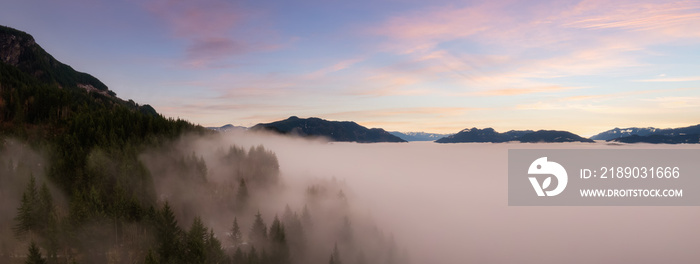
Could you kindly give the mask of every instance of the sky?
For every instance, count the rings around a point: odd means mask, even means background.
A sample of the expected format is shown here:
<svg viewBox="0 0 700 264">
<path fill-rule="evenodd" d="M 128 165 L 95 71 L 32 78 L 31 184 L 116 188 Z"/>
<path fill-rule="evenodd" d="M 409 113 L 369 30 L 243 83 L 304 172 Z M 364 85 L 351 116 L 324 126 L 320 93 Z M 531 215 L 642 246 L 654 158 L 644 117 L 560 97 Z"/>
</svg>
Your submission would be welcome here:
<svg viewBox="0 0 700 264">
<path fill-rule="evenodd" d="M 513 129 L 558 129 L 588 136 L 616 127 L 676 127 L 700 124 L 700 29 L 700 1 L 448 1 L 387 0 L 325 1 L 134 0 L 116 1 L 92 0 L 7 0 L 0 10 L 0 23 L 32 34 L 40 45 L 59 60 L 100 79 L 121 98 L 151 105 L 164 116 L 182 118 L 204 126 L 240 125 L 249 126 L 294 116 L 354 121 L 368 127 L 379 127 L 391 131 L 418 131 L 451 134 L 470 127 L 492 127 L 501 132 Z"/>
</svg>

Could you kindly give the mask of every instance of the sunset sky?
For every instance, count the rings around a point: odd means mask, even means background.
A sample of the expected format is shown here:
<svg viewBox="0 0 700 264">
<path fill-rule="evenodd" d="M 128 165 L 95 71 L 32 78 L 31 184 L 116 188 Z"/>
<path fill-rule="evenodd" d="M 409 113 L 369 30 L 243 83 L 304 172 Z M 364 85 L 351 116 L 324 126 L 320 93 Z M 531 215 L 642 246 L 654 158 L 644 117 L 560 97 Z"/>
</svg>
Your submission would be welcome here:
<svg viewBox="0 0 700 264">
<path fill-rule="evenodd" d="M 167 117 L 179 117 L 205 126 L 238 125 L 249 126 L 296 116 L 355 121 L 362 125 L 390 130 L 453 133 L 468 127 L 492 127 L 499 131 L 515 129 L 560 129 L 587 136 L 616 127 L 640 126 L 675 127 L 700 124 L 700 1 L 443 1 L 391 0 L 319 1 L 136 0 L 118 1 L 84 0 L 58 1 L 38 0 L 32 1 L 6 0 L 0 9 L 0 23 L 32 34 L 41 46 L 61 61 L 102 80 L 122 98 L 151 105 Z"/>
</svg>

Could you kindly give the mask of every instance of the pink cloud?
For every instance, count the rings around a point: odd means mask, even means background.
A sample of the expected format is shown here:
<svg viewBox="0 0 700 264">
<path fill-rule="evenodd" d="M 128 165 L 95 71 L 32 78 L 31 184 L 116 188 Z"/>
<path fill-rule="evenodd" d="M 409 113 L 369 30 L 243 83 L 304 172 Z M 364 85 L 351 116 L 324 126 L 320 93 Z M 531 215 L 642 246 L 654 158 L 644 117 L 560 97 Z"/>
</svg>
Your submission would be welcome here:
<svg viewBox="0 0 700 264">
<path fill-rule="evenodd" d="M 241 31 L 246 30 L 243 25 L 253 20 L 261 19 L 260 13 L 256 13 L 241 6 L 232 1 L 215 0 L 188 1 L 184 0 L 150 0 L 144 4 L 145 9 L 164 22 L 175 37 L 186 41 L 188 47 L 184 50 L 185 60 L 185 65 L 191 67 L 220 67 L 225 61 L 233 56 L 249 52 L 262 51 L 274 49 L 279 45 L 272 44 L 270 39 L 272 34 L 268 29 L 261 28 L 253 32 L 246 32 L 245 38 L 239 37 Z"/>
<path fill-rule="evenodd" d="M 650 53 L 650 47 L 661 44 L 673 44 L 680 40 L 690 43 L 700 41 L 700 1 L 619 1 L 589 0 L 578 2 L 546 1 L 491 1 L 485 3 L 447 6 L 397 15 L 388 19 L 382 24 L 366 30 L 372 34 L 385 37 L 378 49 L 402 56 L 407 67 L 382 68 L 378 70 L 393 76 L 411 78 L 412 84 L 429 82 L 439 76 L 441 81 L 463 86 L 463 91 L 454 94 L 473 95 L 475 91 L 483 95 L 514 95 L 539 91 L 530 87 L 564 87 L 555 79 L 573 76 L 628 74 L 648 66 L 642 58 Z M 444 47 L 439 44 L 450 42 L 474 43 L 487 49 L 472 55 L 469 49 L 459 49 Z M 670 79 L 664 81 L 681 81 Z"/>
</svg>

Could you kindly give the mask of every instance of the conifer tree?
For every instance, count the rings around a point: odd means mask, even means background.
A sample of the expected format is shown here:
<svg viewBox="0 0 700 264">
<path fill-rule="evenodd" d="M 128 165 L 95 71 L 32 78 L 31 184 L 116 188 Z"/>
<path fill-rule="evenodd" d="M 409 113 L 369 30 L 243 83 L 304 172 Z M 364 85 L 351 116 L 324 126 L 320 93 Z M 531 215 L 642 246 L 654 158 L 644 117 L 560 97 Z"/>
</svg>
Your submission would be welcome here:
<svg viewBox="0 0 700 264">
<path fill-rule="evenodd" d="M 234 264 L 245 264 L 246 259 L 240 247 L 238 247 L 234 253 L 232 259 Z"/>
<path fill-rule="evenodd" d="M 267 242 L 267 228 L 264 222 L 260 213 L 259 211 L 255 216 L 255 220 L 253 226 L 251 230 L 250 237 L 251 242 L 256 246 L 261 247 L 265 246 Z"/>
<path fill-rule="evenodd" d="M 301 221 L 304 226 L 304 227 L 308 228 L 312 226 L 313 224 L 311 216 L 309 212 L 308 207 L 309 206 L 305 205 L 302 212 Z"/>
<path fill-rule="evenodd" d="M 206 254 L 206 259 L 207 263 L 223 263 L 226 261 L 226 257 L 224 254 L 220 241 L 216 238 L 214 234 L 213 229 L 211 229 L 208 237 L 205 242 Z"/>
<path fill-rule="evenodd" d="M 260 264 L 260 260 L 256 249 L 255 246 L 252 246 L 248 254 L 247 255 L 247 263 L 250 264 Z"/>
<path fill-rule="evenodd" d="M 230 231 L 230 236 L 229 236 L 233 246 L 238 247 L 243 241 L 242 232 L 241 234 L 240 228 L 237 222 L 237 218 L 235 216 L 234 219 L 232 227 Z"/>
<path fill-rule="evenodd" d="M 22 196 L 20 207 L 17 209 L 17 213 L 14 219 L 16 223 L 12 230 L 18 238 L 30 233 L 37 231 L 39 222 L 38 215 L 40 211 L 35 178 L 32 173 L 30 176 L 30 180 Z"/>
<path fill-rule="evenodd" d="M 280 221 L 276 215 L 270 229 L 269 239 L 271 243 L 271 252 L 270 259 L 272 263 L 277 263 L 281 264 L 289 262 L 289 248 L 287 243 L 284 225 Z"/>
<path fill-rule="evenodd" d="M 159 259 L 161 263 L 167 263 L 174 262 L 181 254 L 181 243 L 182 231 L 178 225 L 177 221 L 167 201 L 166 201 L 161 211 L 158 216 L 157 227 L 157 240 L 159 244 L 158 251 Z"/>
<path fill-rule="evenodd" d="M 33 241 L 32 241 L 29 247 L 27 257 L 25 264 L 46 264 L 46 261 L 42 256 L 39 249 Z"/>
<path fill-rule="evenodd" d="M 333 264 L 342 264 L 341 258 L 337 244 L 337 242 L 334 246 L 333 252 L 332 252 L 331 256 L 331 260 Z"/>
<path fill-rule="evenodd" d="M 236 198 L 237 209 L 240 211 L 244 210 L 248 205 L 248 203 L 249 195 L 247 185 L 245 179 L 241 179 L 240 181 L 239 188 L 237 193 Z"/>
<path fill-rule="evenodd" d="M 205 263 L 205 254 L 206 248 L 205 241 L 208 237 L 207 229 L 204 226 L 199 217 L 195 217 L 192 226 L 187 234 L 186 243 L 186 255 L 185 260 L 189 263 Z"/>
</svg>

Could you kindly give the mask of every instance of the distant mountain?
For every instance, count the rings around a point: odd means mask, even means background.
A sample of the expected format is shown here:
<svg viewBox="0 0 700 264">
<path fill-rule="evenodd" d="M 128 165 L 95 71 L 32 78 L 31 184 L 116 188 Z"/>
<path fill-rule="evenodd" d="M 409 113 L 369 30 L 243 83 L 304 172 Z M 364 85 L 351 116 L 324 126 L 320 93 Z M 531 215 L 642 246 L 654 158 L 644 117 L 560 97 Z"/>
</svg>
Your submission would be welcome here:
<svg viewBox="0 0 700 264">
<path fill-rule="evenodd" d="M 512 141 L 525 134 L 531 133 L 534 131 L 530 130 L 521 131 L 513 130 L 503 133 L 496 132 L 493 128 L 477 129 L 479 128 L 472 128 L 470 129 L 465 129 L 461 131 L 456 134 L 444 137 L 436 141 L 438 143 L 455 143 L 478 142 L 493 142 L 495 143 Z"/>
<path fill-rule="evenodd" d="M 608 140 L 635 135 L 641 136 L 645 136 L 650 135 L 658 131 L 660 129 L 651 127 L 643 128 L 631 127 L 629 128 L 615 128 L 598 134 L 591 137 L 591 139 L 596 140 Z"/>
<path fill-rule="evenodd" d="M 635 135 L 614 139 L 610 141 L 625 143 L 642 143 L 665 144 L 680 144 L 684 143 L 691 144 L 695 144 L 700 143 L 700 134 L 691 134 L 689 135 L 677 135 L 673 136 L 665 135 L 653 135 L 643 136 Z"/>
<path fill-rule="evenodd" d="M 251 130 L 264 130 L 276 132 L 282 134 L 290 134 L 303 136 L 320 137 L 325 137 L 334 141 L 357 142 L 363 143 L 384 142 L 406 142 L 406 141 L 389 133 L 382 129 L 378 128 L 369 129 L 350 121 L 330 121 L 318 118 L 310 118 L 304 119 L 293 116 L 288 119 L 264 124 L 258 124 L 252 127 Z"/>
<path fill-rule="evenodd" d="M 586 142 L 590 143 L 594 142 L 593 140 L 579 136 L 573 133 L 567 131 L 545 130 L 541 130 L 534 132 L 525 134 L 517 138 L 516 140 L 524 143 L 553 142 Z"/>
<path fill-rule="evenodd" d="M 239 126 L 235 126 L 231 124 L 229 124 L 219 127 L 205 127 L 208 129 L 216 131 L 223 132 L 238 130 L 245 130 L 249 129 L 247 127 Z"/>
<path fill-rule="evenodd" d="M 389 133 L 407 141 L 434 141 L 441 138 L 452 135 L 453 134 L 438 134 L 434 133 L 416 132 L 400 132 L 394 131 Z"/>
<path fill-rule="evenodd" d="M 646 134 L 633 134 L 628 136 L 609 139 L 606 141 L 613 141 L 625 143 L 643 143 L 668 144 L 691 143 L 700 143 L 700 125 L 677 128 L 661 129 L 656 129 L 652 133 Z"/>
<path fill-rule="evenodd" d="M 537 131 L 527 130 L 513 130 L 503 133 L 496 132 L 493 128 L 477 129 L 479 128 L 473 128 L 469 129 L 465 129 L 454 135 L 442 138 L 436 141 L 438 143 L 448 143 L 489 142 L 496 143 L 513 141 L 528 142 L 594 142 L 591 140 L 566 131 L 542 130 Z"/>
</svg>

